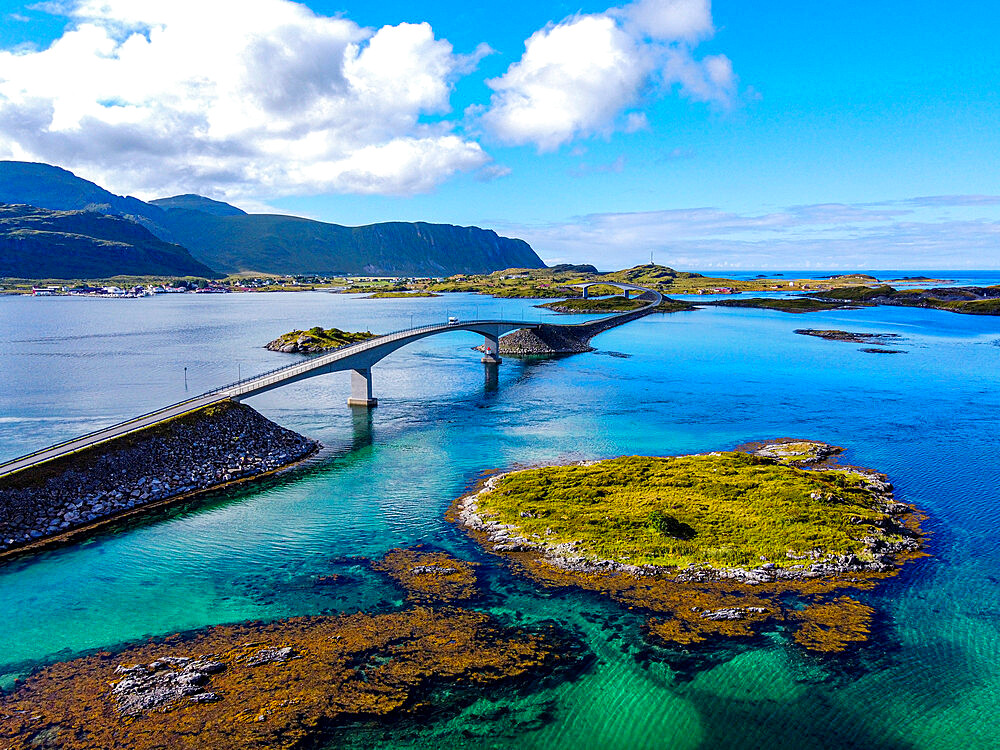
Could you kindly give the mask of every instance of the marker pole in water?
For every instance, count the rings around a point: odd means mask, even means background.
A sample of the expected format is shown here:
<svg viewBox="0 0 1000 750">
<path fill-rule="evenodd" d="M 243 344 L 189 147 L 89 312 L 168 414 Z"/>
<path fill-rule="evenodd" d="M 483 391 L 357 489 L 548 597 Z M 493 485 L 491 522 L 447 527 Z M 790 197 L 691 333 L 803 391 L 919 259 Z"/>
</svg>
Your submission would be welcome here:
<svg viewBox="0 0 1000 750">
<path fill-rule="evenodd" d="M 187 369 L 188 369 L 185 365 L 184 370 L 184 384 L 185 390 L 186 392 L 188 388 L 187 377 Z"/>
</svg>

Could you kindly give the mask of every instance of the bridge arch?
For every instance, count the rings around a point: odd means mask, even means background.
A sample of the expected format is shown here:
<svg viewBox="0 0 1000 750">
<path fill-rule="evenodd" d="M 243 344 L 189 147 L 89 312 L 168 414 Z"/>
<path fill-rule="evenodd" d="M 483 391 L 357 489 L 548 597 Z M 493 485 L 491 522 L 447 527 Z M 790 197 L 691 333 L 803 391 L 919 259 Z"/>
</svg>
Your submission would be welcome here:
<svg viewBox="0 0 1000 750">
<path fill-rule="evenodd" d="M 431 336 L 460 331 L 465 331 L 482 335 L 485 339 L 483 362 L 492 365 L 500 365 L 499 338 L 510 331 L 536 327 L 540 324 L 522 321 L 484 320 L 427 326 L 401 331 L 347 346 L 274 371 L 238 382 L 214 392 L 218 397 L 239 400 L 308 378 L 339 371 L 351 371 L 351 395 L 347 402 L 353 406 L 374 407 L 378 400 L 373 396 L 371 368 L 385 357 L 408 344 Z"/>
</svg>

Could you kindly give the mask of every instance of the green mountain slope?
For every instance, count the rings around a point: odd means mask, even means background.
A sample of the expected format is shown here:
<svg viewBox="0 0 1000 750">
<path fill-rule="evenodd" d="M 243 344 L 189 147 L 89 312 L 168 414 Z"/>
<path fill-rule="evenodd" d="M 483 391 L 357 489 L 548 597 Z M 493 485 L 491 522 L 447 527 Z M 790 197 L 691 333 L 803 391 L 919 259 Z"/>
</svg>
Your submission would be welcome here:
<svg viewBox="0 0 1000 750">
<path fill-rule="evenodd" d="M 116 275 L 200 276 L 214 277 L 219 275 L 195 259 L 184 247 L 163 242 L 137 223 L 123 218 L 91 211 L 54 211 L 26 205 L 0 205 L 0 277 L 70 279 L 106 278 Z"/>
<path fill-rule="evenodd" d="M 474 227 L 397 222 L 351 227 L 280 215 L 211 215 L 196 211 L 173 209 L 166 212 L 165 225 L 173 237 L 214 268 L 224 271 L 253 271 L 275 273 L 308 273 L 443 276 L 459 273 L 480 273 L 511 266 L 536 268 L 544 265 L 528 244 L 520 240 L 499 237 L 495 232 Z"/>
<path fill-rule="evenodd" d="M 87 210 L 124 217 L 141 224 L 165 241 L 173 241 L 159 222 L 165 214 L 162 210 L 136 198 L 116 195 L 87 180 L 78 177 L 68 170 L 48 164 L 10 161 L 0 161 L 0 203 L 13 204 L 24 204 L 52 210 Z"/>
<path fill-rule="evenodd" d="M 197 259 L 220 271 L 254 271 L 272 273 L 329 273 L 393 275 L 444 276 L 460 273 L 486 273 L 507 268 L 544 268 L 544 264 L 525 241 L 501 237 L 491 230 L 438 224 L 394 222 L 357 227 L 348 227 L 289 216 L 248 214 L 228 204 L 195 195 L 181 195 L 149 202 L 115 195 L 60 168 L 44 164 L 0 161 L 0 203 L 24 203 L 56 210 L 90 209 L 136 221 L 162 240 L 186 246 Z"/>
</svg>

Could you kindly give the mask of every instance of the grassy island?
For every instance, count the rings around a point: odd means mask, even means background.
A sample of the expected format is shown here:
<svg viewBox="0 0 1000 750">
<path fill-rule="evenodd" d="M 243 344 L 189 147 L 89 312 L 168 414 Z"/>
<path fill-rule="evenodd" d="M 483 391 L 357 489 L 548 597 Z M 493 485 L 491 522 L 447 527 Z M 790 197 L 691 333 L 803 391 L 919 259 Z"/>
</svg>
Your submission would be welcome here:
<svg viewBox="0 0 1000 750">
<path fill-rule="evenodd" d="M 362 341 L 372 338 L 376 335 L 369 331 L 361 332 L 348 332 L 337 328 L 323 329 L 320 325 L 307 330 L 296 330 L 283 334 L 267 344 L 266 349 L 288 353 L 319 353 Z"/>
<path fill-rule="evenodd" d="M 438 297 L 442 295 L 436 293 L 423 291 L 380 291 L 369 295 L 364 299 L 387 299 L 410 298 L 427 298 Z"/>
<path fill-rule="evenodd" d="M 487 479 L 479 491 L 455 502 L 449 517 L 463 526 L 486 548 L 505 557 L 543 585 L 576 587 L 598 591 L 634 609 L 648 611 L 647 631 L 654 640 L 686 646 L 716 636 L 753 636 L 767 623 L 780 622 L 798 633 L 795 641 L 814 651 L 839 651 L 865 639 L 871 619 L 870 609 L 847 596 L 830 597 L 845 588 L 862 589 L 896 573 L 902 563 L 919 555 L 921 538 L 915 509 L 894 500 L 885 477 L 869 470 L 836 466 L 831 460 L 841 449 L 814 441 L 784 440 L 748 446 L 745 450 L 666 458 L 633 456 L 566 466 L 548 466 L 501 474 Z"/>
<path fill-rule="evenodd" d="M 650 303 L 636 298 L 626 300 L 622 295 L 610 297 L 585 299 L 581 298 L 567 299 L 538 305 L 538 307 L 550 309 L 558 312 L 571 313 L 589 313 L 626 312 L 641 308 Z"/>
<path fill-rule="evenodd" d="M 479 514 L 510 525 L 527 538 L 545 538 L 550 545 L 572 544 L 574 555 L 637 565 L 684 567 L 694 564 L 720 568 L 758 564 L 761 557 L 787 568 L 817 548 L 827 555 L 851 555 L 870 560 L 872 555 L 861 538 L 875 533 L 895 543 L 900 537 L 879 527 L 890 518 L 859 475 L 841 470 L 811 471 L 738 452 L 669 458 L 625 457 L 588 465 L 546 467 L 504 475 L 479 501 Z"/>
</svg>

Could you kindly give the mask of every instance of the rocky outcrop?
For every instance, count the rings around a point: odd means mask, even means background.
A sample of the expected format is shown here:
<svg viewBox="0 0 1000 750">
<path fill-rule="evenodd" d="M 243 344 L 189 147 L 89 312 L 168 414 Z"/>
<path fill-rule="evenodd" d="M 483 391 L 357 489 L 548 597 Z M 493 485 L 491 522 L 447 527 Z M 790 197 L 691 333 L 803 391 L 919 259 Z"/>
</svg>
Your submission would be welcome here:
<svg viewBox="0 0 1000 750">
<path fill-rule="evenodd" d="M 0 478 L 0 554 L 108 520 L 164 501 L 262 475 L 299 461 L 318 449 L 318 443 L 273 423 L 246 405 L 225 401 L 77 453 Z"/>
<path fill-rule="evenodd" d="M 268 343 L 265 348 L 271 351 L 275 351 L 285 353 L 295 353 L 314 354 L 324 352 L 337 347 L 330 347 L 307 333 L 306 332 L 294 339 L 290 340 L 283 336 Z"/>
<path fill-rule="evenodd" d="M 499 355 L 517 357 L 580 353 L 594 350 L 589 343 L 592 338 L 602 332 L 658 311 L 658 307 L 645 307 L 634 311 L 607 317 L 585 323 L 571 325 L 543 324 L 535 328 L 517 330 L 499 339 Z"/>
</svg>

